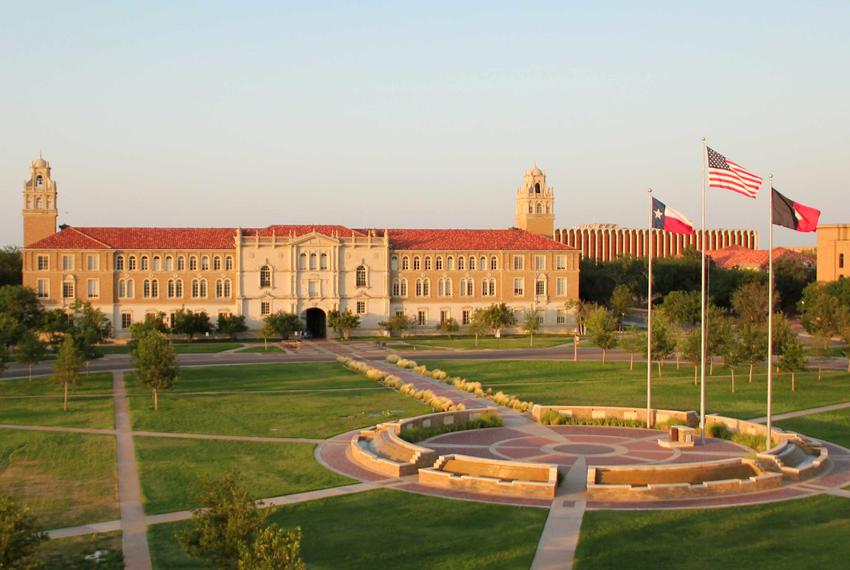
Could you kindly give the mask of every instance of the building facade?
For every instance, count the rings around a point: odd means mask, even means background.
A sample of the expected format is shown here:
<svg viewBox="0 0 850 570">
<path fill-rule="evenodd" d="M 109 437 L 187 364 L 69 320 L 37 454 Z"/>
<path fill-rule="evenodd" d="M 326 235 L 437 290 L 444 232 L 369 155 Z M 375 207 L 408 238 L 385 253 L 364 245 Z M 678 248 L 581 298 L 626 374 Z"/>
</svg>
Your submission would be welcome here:
<svg viewBox="0 0 850 570">
<path fill-rule="evenodd" d="M 572 331 L 575 323 L 569 304 L 578 298 L 579 251 L 551 239 L 554 223 L 552 188 L 547 187 L 544 173 L 536 166 L 527 172 L 516 195 L 517 228 L 486 230 L 440 229 L 357 229 L 336 225 L 276 225 L 263 228 L 225 228 L 79 227 L 63 225 L 56 231 L 57 193 L 48 162 L 39 157 L 30 167 L 30 176 L 24 186 L 24 284 L 34 289 L 46 308 L 65 308 L 78 300 L 91 302 L 109 317 L 117 337 L 125 334 L 130 325 L 160 311 L 171 319 L 180 308 L 207 312 L 214 320 L 218 314 L 244 315 L 249 328 L 257 330 L 266 315 L 280 311 L 298 314 L 314 336 L 325 336 L 328 311 L 349 309 L 360 316 L 361 326 L 354 334 L 376 334 L 383 320 L 400 313 L 412 318 L 421 332 L 430 331 L 449 317 L 466 326 L 474 310 L 503 302 L 518 312 L 536 311 L 544 331 Z"/>
<path fill-rule="evenodd" d="M 694 234 L 688 235 L 659 231 L 655 231 L 650 241 L 648 229 L 634 229 L 622 228 L 615 224 L 589 224 L 575 227 L 554 230 L 554 239 L 579 250 L 583 258 L 599 261 L 608 261 L 624 257 L 646 257 L 651 246 L 655 257 L 675 257 L 681 255 L 685 249 L 692 248 L 702 251 L 703 232 L 697 229 Z M 758 249 L 758 232 L 754 230 L 739 229 L 735 230 L 721 229 L 711 229 L 704 232 L 707 250 L 714 250 L 735 246 L 753 250 Z"/>
<path fill-rule="evenodd" d="M 832 281 L 844 277 L 850 277 L 850 224 L 829 224 L 817 226 L 817 281 Z"/>
</svg>

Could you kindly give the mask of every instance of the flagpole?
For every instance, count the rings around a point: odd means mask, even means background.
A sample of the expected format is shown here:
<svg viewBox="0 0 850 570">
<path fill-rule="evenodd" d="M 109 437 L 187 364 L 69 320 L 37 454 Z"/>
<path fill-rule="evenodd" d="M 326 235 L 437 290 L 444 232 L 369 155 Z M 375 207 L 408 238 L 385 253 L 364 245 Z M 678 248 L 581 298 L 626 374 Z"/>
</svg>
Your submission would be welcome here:
<svg viewBox="0 0 850 570">
<path fill-rule="evenodd" d="M 646 416 L 647 427 L 651 428 L 653 424 L 651 412 L 651 382 L 652 372 L 651 345 L 652 341 L 651 337 L 652 331 L 652 273 L 653 251 L 653 208 L 652 189 L 648 188 L 649 200 L 649 215 L 648 238 L 649 245 L 648 258 L 648 278 L 647 301 L 647 405 Z"/>
<path fill-rule="evenodd" d="M 768 202 L 769 216 L 769 225 L 768 229 L 769 235 L 769 273 L 768 296 L 768 336 L 767 359 L 767 394 L 766 449 L 770 449 L 772 445 L 772 344 L 773 312 L 774 311 L 773 300 L 774 277 L 773 270 L 773 210 L 772 206 L 773 200 L 773 174 L 769 174 L 769 190 L 770 194 Z"/>
<path fill-rule="evenodd" d="M 703 174 L 701 200 L 701 251 L 701 323 L 700 327 L 701 339 L 700 394 L 700 428 L 701 442 L 704 443 L 705 439 L 705 422 L 706 418 L 705 413 L 706 390 L 705 383 L 706 348 L 706 239 L 705 218 L 706 196 L 707 160 L 707 154 L 705 138 L 703 136 L 702 141 Z"/>
</svg>

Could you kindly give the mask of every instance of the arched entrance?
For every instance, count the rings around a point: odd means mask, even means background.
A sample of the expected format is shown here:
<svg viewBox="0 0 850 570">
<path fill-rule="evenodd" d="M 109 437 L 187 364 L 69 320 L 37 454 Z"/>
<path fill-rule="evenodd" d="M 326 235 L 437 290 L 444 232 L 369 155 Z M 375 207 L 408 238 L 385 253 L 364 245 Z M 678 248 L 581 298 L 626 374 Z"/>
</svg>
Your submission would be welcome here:
<svg viewBox="0 0 850 570">
<path fill-rule="evenodd" d="M 317 308 L 310 308 L 306 310 L 306 329 L 312 338 L 326 338 L 326 316 L 324 310 Z"/>
</svg>

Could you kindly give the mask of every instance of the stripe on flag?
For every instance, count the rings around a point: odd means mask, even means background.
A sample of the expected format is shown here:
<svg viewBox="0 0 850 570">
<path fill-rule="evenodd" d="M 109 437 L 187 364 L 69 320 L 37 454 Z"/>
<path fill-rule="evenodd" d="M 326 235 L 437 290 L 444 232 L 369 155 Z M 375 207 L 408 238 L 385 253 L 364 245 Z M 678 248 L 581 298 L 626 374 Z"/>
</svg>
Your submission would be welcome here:
<svg viewBox="0 0 850 570">
<path fill-rule="evenodd" d="M 706 147 L 707 152 L 708 166 L 709 187 L 730 190 L 737 192 L 751 198 L 756 198 L 763 179 L 708 147 Z"/>
</svg>

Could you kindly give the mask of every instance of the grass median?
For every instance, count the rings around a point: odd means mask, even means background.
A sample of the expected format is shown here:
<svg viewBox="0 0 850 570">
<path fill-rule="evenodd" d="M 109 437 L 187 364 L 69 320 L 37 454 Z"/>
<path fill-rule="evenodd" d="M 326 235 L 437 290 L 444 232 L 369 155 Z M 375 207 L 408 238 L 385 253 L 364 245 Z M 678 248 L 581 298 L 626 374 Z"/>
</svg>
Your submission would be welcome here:
<svg viewBox="0 0 850 570">
<path fill-rule="evenodd" d="M 160 392 L 160 411 L 153 411 L 148 390 L 134 382 L 132 374 L 127 376 L 131 394 L 131 403 L 134 430 L 213 434 L 316 438 L 325 438 L 350 430 L 389 420 L 426 413 L 429 409 L 417 401 L 375 383 L 334 363 L 308 363 L 187 368 L 181 369 L 179 381 L 172 390 Z"/>
<path fill-rule="evenodd" d="M 63 411 L 63 387 L 51 382 L 49 377 L 35 377 L 31 382 L 26 379 L 4 380 L 0 382 L 0 423 L 110 429 L 114 427 L 114 415 L 111 373 L 82 374 L 81 385 L 69 392 L 69 411 Z"/>
<path fill-rule="evenodd" d="M 615 362 L 610 363 L 530 360 L 465 360 L 422 360 L 430 368 L 440 368 L 452 376 L 459 376 L 514 395 L 519 398 L 541 404 L 602 405 L 642 407 L 646 402 L 646 366 L 638 363 L 631 372 L 627 363 Z M 764 369 L 759 369 L 752 384 L 747 382 L 746 366 L 736 371 L 736 393 L 731 392 L 731 377 L 727 369 L 716 365 L 714 375 L 706 378 L 708 412 L 743 418 L 759 417 L 765 414 L 766 382 Z M 774 414 L 846 401 L 849 397 L 850 374 L 842 372 L 824 372 L 822 380 L 817 381 L 817 370 L 797 374 L 797 392 L 791 392 L 790 375 L 786 373 L 774 378 Z M 653 371 L 653 403 L 654 407 L 684 410 L 699 410 L 699 386 L 694 384 L 694 367 L 684 365 L 679 369 L 669 361 L 663 369 L 663 376 L 657 377 L 657 366 Z"/>
<path fill-rule="evenodd" d="M 780 428 L 798 432 L 810 436 L 840 445 L 846 448 L 850 448 L 850 408 L 784 420 L 777 423 Z"/>
<path fill-rule="evenodd" d="M 300 526 L 303 532 L 302 556 L 308 568 L 336 570 L 374 568 L 412 569 L 419 568 L 485 569 L 490 570 L 528 568 L 531 564 L 548 510 L 456 501 L 387 490 L 378 490 L 277 508 L 269 519 L 283 527 Z M 205 567 L 183 553 L 173 536 L 189 523 L 150 526 L 148 533 L 154 568 L 171 570 Z"/>
</svg>

